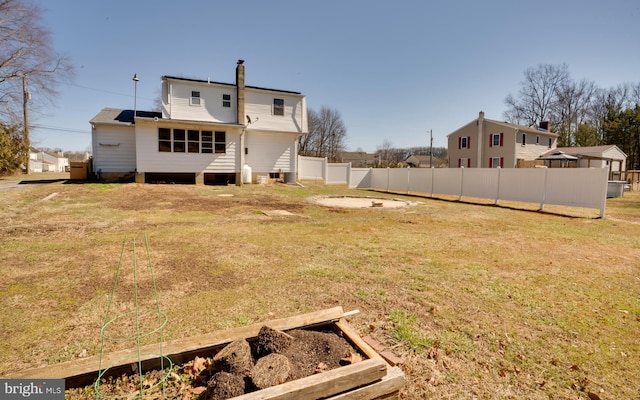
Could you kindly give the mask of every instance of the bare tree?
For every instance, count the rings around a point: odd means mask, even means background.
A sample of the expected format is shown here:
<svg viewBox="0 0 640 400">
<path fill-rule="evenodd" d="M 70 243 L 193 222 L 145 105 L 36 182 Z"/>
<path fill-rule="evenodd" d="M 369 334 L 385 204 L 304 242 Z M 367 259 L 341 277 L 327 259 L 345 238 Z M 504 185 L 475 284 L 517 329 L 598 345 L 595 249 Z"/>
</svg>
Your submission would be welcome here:
<svg viewBox="0 0 640 400">
<path fill-rule="evenodd" d="M 552 103 L 551 118 L 555 127 L 554 131 L 560 135 L 558 145 L 563 147 L 578 145 L 584 145 L 585 140 L 590 143 L 593 143 L 593 138 L 589 138 L 587 133 L 593 131 L 582 127 L 580 136 L 581 140 L 577 140 L 576 133 L 581 125 L 591 121 L 592 102 L 594 102 L 597 88 L 594 82 L 585 80 L 584 79 L 578 82 L 568 79 L 560 84 L 556 91 L 556 99 Z"/>
<path fill-rule="evenodd" d="M 559 89 L 569 81 L 569 76 L 567 64 L 557 65 L 541 64 L 534 68 L 530 68 L 524 71 L 524 79 L 521 83 L 521 87 L 517 97 L 509 94 L 504 101 L 508 108 L 504 115 L 506 119 L 512 122 L 526 125 L 533 126 L 551 118 L 552 110 L 556 107 L 557 95 Z"/>
<path fill-rule="evenodd" d="M 309 132 L 301 137 L 300 137 L 298 145 L 299 154 L 303 155 L 319 157 L 326 157 L 332 162 L 338 161 L 338 153 L 344 151 L 346 147 L 347 131 L 339 111 L 322 106 L 319 112 L 309 109 L 308 112 L 308 126 Z"/>
<path fill-rule="evenodd" d="M 68 78 L 73 75 L 73 69 L 64 57 L 60 56 L 53 50 L 50 32 L 42 25 L 41 10 L 36 6 L 23 0 L 0 0 L 0 121 L 6 124 L 21 124 L 23 128 L 23 133 L 27 148 L 29 147 L 27 106 L 30 99 L 38 99 L 33 105 L 44 104 L 51 100 L 56 94 L 55 83 L 61 79 Z"/>
</svg>

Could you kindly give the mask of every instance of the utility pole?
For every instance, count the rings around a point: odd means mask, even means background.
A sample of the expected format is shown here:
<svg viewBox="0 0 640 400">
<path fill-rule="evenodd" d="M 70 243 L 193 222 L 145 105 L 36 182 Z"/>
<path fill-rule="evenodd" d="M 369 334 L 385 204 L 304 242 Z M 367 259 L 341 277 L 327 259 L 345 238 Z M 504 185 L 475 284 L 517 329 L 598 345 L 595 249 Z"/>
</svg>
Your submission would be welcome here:
<svg viewBox="0 0 640 400">
<path fill-rule="evenodd" d="M 430 168 L 433 167 L 432 161 L 433 155 L 432 157 L 433 148 L 433 144 L 432 129 L 430 129 L 430 152 L 429 150 L 430 158 Z"/>
<path fill-rule="evenodd" d="M 30 175 L 30 143 L 29 132 L 28 111 L 28 107 L 29 93 L 27 88 L 27 84 L 26 75 L 22 75 L 23 87 L 23 115 L 24 119 L 23 122 L 24 136 L 24 140 L 26 147 L 27 154 L 26 155 L 26 173 Z"/>
<path fill-rule="evenodd" d="M 133 124 L 135 124 L 135 119 L 137 112 L 137 103 L 136 105 L 137 99 L 137 84 L 139 80 L 137 73 L 134 73 L 134 76 L 132 80 L 134 81 L 134 101 Z"/>
</svg>

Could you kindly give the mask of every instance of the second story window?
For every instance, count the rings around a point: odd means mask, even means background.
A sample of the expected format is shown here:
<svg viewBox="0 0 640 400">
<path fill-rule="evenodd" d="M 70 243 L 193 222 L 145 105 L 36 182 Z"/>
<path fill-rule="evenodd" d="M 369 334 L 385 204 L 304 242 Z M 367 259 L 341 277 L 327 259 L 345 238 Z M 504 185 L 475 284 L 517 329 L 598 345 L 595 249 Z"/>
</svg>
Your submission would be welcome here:
<svg viewBox="0 0 640 400">
<path fill-rule="evenodd" d="M 459 137 L 459 144 L 458 142 L 459 147 L 457 148 L 462 149 L 469 149 L 470 147 L 470 137 L 468 136 L 461 136 L 463 137 Z"/>
<path fill-rule="evenodd" d="M 231 106 L 231 95 L 229 94 L 223 94 L 222 97 L 222 106 L 225 108 L 230 108 Z"/>
<path fill-rule="evenodd" d="M 497 133 L 491 135 L 491 146 L 489 147 L 501 147 L 503 144 L 503 133 Z"/>
<path fill-rule="evenodd" d="M 199 105 L 201 104 L 200 91 L 192 91 L 191 94 L 191 99 L 190 104 L 193 105 Z"/>
<path fill-rule="evenodd" d="M 273 103 L 273 115 L 282 116 L 284 116 L 284 99 L 282 99 L 274 98 Z"/>
<path fill-rule="evenodd" d="M 551 149 L 552 147 L 552 138 L 548 138 L 548 148 Z"/>
<path fill-rule="evenodd" d="M 526 145 L 526 133 L 522 133 L 522 144 L 523 146 Z"/>
</svg>

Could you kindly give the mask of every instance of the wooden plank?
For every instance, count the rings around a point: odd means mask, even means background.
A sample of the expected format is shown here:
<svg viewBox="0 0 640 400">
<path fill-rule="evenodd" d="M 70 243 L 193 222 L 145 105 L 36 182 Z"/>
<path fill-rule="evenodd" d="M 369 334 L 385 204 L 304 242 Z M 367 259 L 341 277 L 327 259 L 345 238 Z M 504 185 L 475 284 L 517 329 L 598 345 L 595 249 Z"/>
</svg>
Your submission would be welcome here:
<svg viewBox="0 0 640 400">
<path fill-rule="evenodd" d="M 398 393 L 404 384 L 404 375 L 402 371 L 399 367 L 395 367 L 387 366 L 387 373 L 380 381 L 361 387 L 330 397 L 325 400 L 376 400 L 397 398 Z"/>
<path fill-rule="evenodd" d="M 372 358 L 380 358 L 380 355 L 367 343 L 360 337 L 354 329 L 350 326 L 346 320 L 342 318 L 336 322 L 336 326 L 343 332 L 352 343 L 355 346 L 363 352 L 367 357 Z"/>
<path fill-rule="evenodd" d="M 236 397 L 233 400 L 284 400 L 307 399 L 319 399 L 347 391 L 353 388 L 382 379 L 387 373 L 387 363 L 380 357 L 371 359 L 310 376 L 269 388 Z"/>
<path fill-rule="evenodd" d="M 200 336 L 180 339 L 164 343 L 162 347 L 162 353 L 176 363 L 182 362 L 185 358 L 208 352 L 219 346 L 241 338 L 249 338 L 257 336 L 261 327 L 265 325 L 278 330 L 286 330 L 305 327 L 325 322 L 337 320 L 343 316 L 344 312 L 341 306 L 333 308 L 296 316 L 258 323 L 253 325 L 214 332 Z M 100 355 L 28 370 L 18 371 L 6 377 L 8 378 L 31 378 L 66 379 L 66 387 L 71 388 L 89 384 L 96 379 L 100 366 Z M 137 361 L 137 350 L 129 349 L 103 355 L 102 362 L 102 369 L 112 365 L 113 373 L 131 372 L 130 362 Z M 141 357 L 143 362 L 158 358 L 150 353 L 158 353 L 160 349 L 159 344 L 142 346 L 140 353 L 146 354 Z"/>
</svg>

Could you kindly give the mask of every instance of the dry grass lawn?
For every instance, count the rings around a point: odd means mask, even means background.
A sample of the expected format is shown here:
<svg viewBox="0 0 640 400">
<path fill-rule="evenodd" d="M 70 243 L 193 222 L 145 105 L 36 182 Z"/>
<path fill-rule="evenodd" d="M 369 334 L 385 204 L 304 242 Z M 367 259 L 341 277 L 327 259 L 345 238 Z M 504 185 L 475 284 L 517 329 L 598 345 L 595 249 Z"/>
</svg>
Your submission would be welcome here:
<svg viewBox="0 0 640 400">
<path fill-rule="evenodd" d="M 164 333 L 168 340 L 342 305 L 345 310 L 358 309 L 362 312 L 349 320 L 361 335 L 371 335 L 405 360 L 406 384 L 400 396 L 404 399 L 588 399 L 590 394 L 603 399 L 640 399 L 640 193 L 626 193 L 623 198 L 608 200 L 606 220 L 582 216 L 583 210 L 560 209 L 550 213 L 411 197 L 419 206 L 391 210 L 325 208 L 305 199 L 325 193 L 406 198 L 308 183 L 305 188 L 289 185 L 230 187 L 122 184 L 68 184 L 60 182 L 0 191 L 0 275 L 0 376 L 19 370 L 71 360 L 100 352 L 100 335 L 123 243 L 135 239 L 142 251 L 145 233 L 148 237 L 161 307 L 169 317 Z M 130 275 L 124 275 L 117 310 L 125 311 L 132 301 Z M 142 302 L 153 300 L 148 274 L 140 276 Z M 294 215 L 264 214 L 281 209 Z"/>
</svg>

